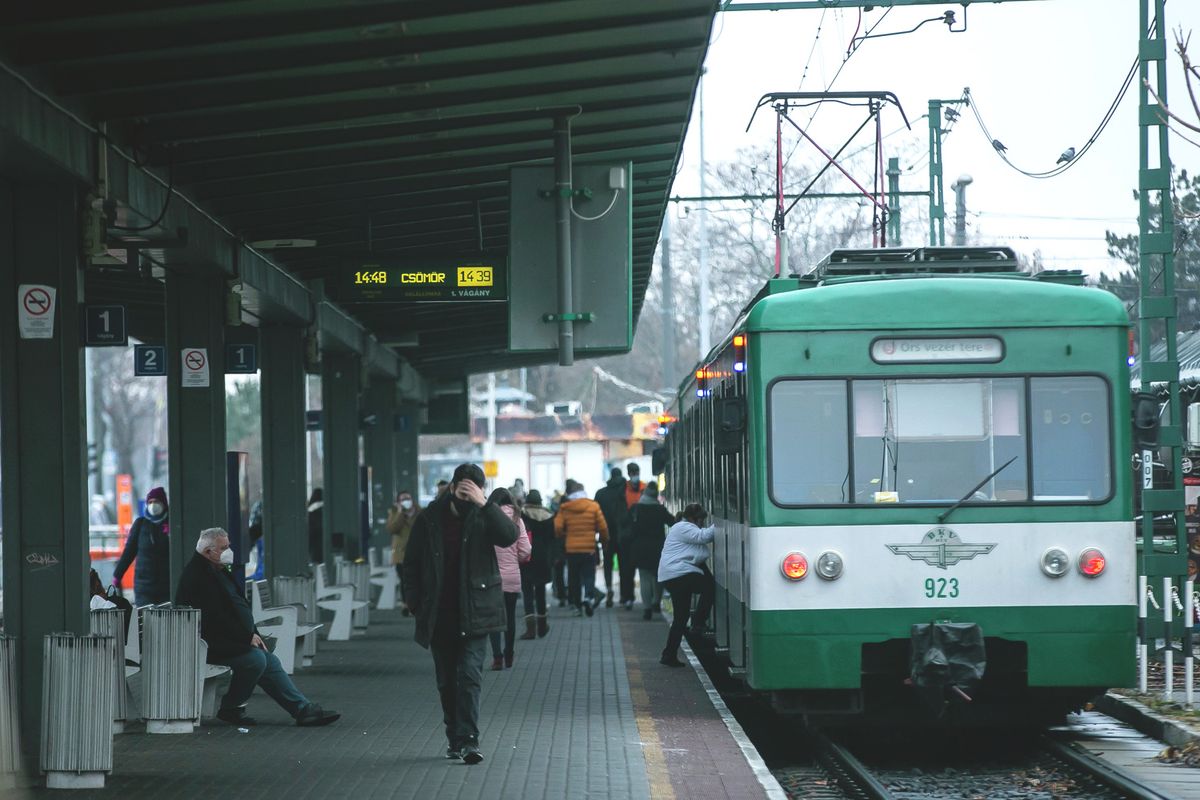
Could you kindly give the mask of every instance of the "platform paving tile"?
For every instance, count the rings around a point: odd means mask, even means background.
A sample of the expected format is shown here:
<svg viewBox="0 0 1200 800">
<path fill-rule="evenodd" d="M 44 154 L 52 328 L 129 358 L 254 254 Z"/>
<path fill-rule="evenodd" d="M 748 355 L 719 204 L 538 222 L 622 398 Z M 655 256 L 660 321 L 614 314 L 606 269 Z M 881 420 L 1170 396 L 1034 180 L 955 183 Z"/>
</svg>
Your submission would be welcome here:
<svg viewBox="0 0 1200 800">
<path fill-rule="evenodd" d="M 693 800 L 720 800 L 726 798 L 766 798 L 767 794 L 692 668 L 675 669 L 657 663 L 665 644 L 668 627 L 660 615 L 644 622 L 639 605 L 634 612 L 618 611 L 636 712 L 644 732 L 652 731 L 653 735 L 646 744 L 651 784 L 656 796 Z"/>
<path fill-rule="evenodd" d="M 616 617 L 603 611 L 591 619 L 571 617 L 552 608 L 548 638 L 517 643 L 515 668 L 496 673 L 485 669 L 480 740 L 487 760 L 475 767 L 442 758 L 445 745 L 431 657 L 412 641 L 413 621 L 394 612 L 372 612 L 369 632 L 348 642 L 321 642 L 315 667 L 298 671 L 295 682 L 308 697 L 343 714 L 342 720 L 326 728 L 299 728 L 266 696 L 256 692 L 247 709 L 260 723 L 246 734 L 212 720 L 190 735 L 149 735 L 138 731 L 114 739 L 114 769 L 103 792 L 72 792 L 78 798 L 228 798 L 306 800 L 325 798 L 451 798 L 489 800 L 497 798 L 627 798 L 639 800 L 651 796 Z M 22 798 L 60 795 L 40 788 L 9 793 Z"/>
</svg>

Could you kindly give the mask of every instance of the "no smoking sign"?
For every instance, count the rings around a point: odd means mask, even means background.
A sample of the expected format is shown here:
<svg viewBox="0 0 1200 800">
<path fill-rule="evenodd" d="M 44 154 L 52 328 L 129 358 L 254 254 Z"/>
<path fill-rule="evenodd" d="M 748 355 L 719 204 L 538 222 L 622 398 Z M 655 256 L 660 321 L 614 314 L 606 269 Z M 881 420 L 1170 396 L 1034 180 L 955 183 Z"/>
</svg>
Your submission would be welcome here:
<svg viewBox="0 0 1200 800">
<path fill-rule="evenodd" d="M 55 302 L 55 288 L 47 285 L 21 284 L 18 288 L 17 308 L 19 332 L 22 339 L 48 339 L 53 338 Z"/>
<path fill-rule="evenodd" d="M 210 386 L 207 352 L 206 348 L 185 348 L 181 351 L 182 379 L 181 385 L 186 388 L 202 388 Z"/>
</svg>

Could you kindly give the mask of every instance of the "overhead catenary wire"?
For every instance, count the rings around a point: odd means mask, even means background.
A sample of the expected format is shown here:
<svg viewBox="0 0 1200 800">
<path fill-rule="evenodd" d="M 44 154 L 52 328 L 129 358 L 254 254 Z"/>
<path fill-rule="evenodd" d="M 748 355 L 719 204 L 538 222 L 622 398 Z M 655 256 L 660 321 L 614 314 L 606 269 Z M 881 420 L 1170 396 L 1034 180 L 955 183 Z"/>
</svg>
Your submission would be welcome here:
<svg viewBox="0 0 1200 800">
<path fill-rule="evenodd" d="M 1132 84 L 1141 62 L 1136 56 L 1115 97 L 1091 136 L 1072 158 L 1061 165 L 1049 170 L 1036 172 L 1024 169 L 1013 163 L 1003 149 L 994 145 L 998 140 L 991 133 L 978 108 L 978 102 L 968 88 L 963 91 L 969 99 L 968 105 L 981 130 L 989 143 L 993 143 L 993 150 L 1002 161 L 1016 171 L 1030 178 L 1039 179 L 1052 178 L 1062 174 L 1081 161 L 1083 157 L 1093 146 L 1107 127 Z M 1149 34 L 1157 28 L 1157 17 L 1151 22 Z"/>
</svg>

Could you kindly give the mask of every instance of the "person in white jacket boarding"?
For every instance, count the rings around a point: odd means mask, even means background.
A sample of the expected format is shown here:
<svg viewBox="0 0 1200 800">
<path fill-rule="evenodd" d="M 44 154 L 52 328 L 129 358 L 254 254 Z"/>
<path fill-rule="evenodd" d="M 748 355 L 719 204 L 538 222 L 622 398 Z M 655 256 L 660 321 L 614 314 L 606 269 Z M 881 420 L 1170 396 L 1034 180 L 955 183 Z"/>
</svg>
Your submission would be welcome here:
<svg viewBox="0 0 1200 800">
<path fill-rule="evenodd" d="M 702 627 L 713 604 L 715 592 L 715 581 L 706 564 L 710 554 L 709 545 L 714 539 L 715 527 L 701 528 L 708 514 L 701 504 L 687 505 L 681 515 L 681 519 L 668 531 L 661 555 L 657 576 L 659 584 L 671 594 L 673 608 L 673 620 L 660 663 L 672 667 L 686 666 L 678 657 L 678 649 L 687 627 L 693 594 L 699 594 L 699 599 L 695 613 L 691 615 L 693 630 Z"/>
</svg>

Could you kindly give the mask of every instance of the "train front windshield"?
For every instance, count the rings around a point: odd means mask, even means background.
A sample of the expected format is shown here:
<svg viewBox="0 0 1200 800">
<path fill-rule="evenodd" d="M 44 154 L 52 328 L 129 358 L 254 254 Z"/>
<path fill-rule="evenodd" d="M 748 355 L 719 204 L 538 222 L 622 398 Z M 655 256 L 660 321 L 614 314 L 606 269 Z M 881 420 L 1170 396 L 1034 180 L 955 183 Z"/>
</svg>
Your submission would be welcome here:
<svg viewBox="0 0 1200 800">
<path fill-rule="evenodd" d="M 825 380 L 787 379 L 774 382 L 769 395 L 771 496 L 779 506 L 904 504 L 950 504 L 958 501 L 989 474 L 1000 470 L 967 498 L 967 503 L 1103 502 L 1112 495 L 1111 424 L 1107 382 L 1096 376 Z"/>
</svg>

